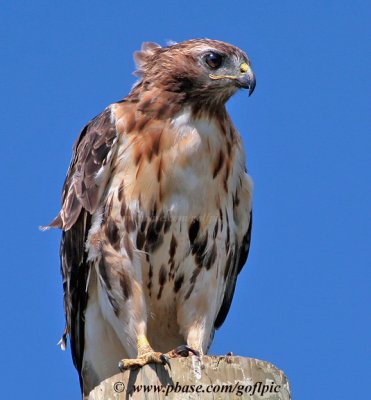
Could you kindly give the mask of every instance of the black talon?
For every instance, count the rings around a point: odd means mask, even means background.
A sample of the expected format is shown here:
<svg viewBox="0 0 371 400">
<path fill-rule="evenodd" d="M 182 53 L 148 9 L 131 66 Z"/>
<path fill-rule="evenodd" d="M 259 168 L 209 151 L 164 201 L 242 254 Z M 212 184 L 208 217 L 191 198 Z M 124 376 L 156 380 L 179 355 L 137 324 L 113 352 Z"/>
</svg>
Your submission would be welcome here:
<svg viewBox="0 0 371 400">
<path fill-rule="evenodd" d="M 161 354 L 160 358 L 163 363 L 163 365 L 168 365 L 171 370 L 171 367 L 168 357 L 163 354 Z"/>
<path fill-rule="evenodd" d="M 189 349 L 190 350 L 186 345 L 181 345 L 183 346 L 178 346 L 175 350 L 176 354 L 182 357 L 188 357 L 189 353 Z"/>
<path fill-rule="evenodd" d="M 199 352 L 193 349 L 186 345 L 180 345 L 182 346 L 178 346 L 175 350 L 176 354 L 182 357 L 187 357 L 189 356 L 189 352 L 193 353 L 194 355 L 199 356 L 200 354 Z"/>
<path fill-rule="evenodd" d="M 118 364 L 118 367 L 121 372 L 124 372 L 125 370 L 124 365 L 122 361 L 121 360 Z"/>
</svg>

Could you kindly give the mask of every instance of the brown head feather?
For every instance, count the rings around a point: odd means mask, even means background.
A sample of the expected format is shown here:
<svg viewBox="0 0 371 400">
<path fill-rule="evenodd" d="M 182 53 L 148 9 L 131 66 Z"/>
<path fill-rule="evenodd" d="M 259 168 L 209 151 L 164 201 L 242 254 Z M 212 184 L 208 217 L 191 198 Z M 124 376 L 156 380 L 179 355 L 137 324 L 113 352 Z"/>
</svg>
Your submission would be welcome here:
<svg viewBox="0 0 371 400">
<path fill-rule="evenodd" d="M 205 54 L 212 51 L 222 55 L 228 62 L 228 67 L 234 71 L 243 63 L 250 64 L 246 54 L 235 46 L 219 41 L 207 39 L 195 39 L 163 47 L 153 43 L 144 43 L 141 50 L 133 55 L 138 68 L 135 74 L 141 78 L 134 87 L 128 98 L 129 101 L 137 102 L 139 110 L 157 118 L 167 118 L 177 112 L 183 106 L 190 105 L 197 111 L 210 111 L 221 107 L 237 91 L 238 87 L 232 79 L 211 80 L 210 75 L 213 71 L 209 69 L 203 58 Z"/>
</svg>

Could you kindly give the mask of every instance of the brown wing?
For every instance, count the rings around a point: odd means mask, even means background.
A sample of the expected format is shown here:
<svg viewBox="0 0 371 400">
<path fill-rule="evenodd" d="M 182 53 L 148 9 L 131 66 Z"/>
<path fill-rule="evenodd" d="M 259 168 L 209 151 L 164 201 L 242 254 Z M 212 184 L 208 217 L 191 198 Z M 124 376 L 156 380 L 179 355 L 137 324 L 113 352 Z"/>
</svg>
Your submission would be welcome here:
<svg viewBox="0 0 371 400">
<path fill-rule="evenodd" d="M 252 211 L 250 211 L 250 216 L 249 225 L 247 230 L 240 244 L 237 243 L 235 246 L 234 252 L 230 259 L 226 261 L 231 263 L 230 269 L 231 271 L 227 284 L 222 304 L 219 311 L 214 323 L 214 327 L 217 329 L 223 324 L 229 311 L 232 301 L 236 285 L 237 277 L 246 262 L 249 253 L 251 237 L 252 221 Z"/>
<path fill-rule="evenodd" d="M 81 382 L 81 373 L 84 345 L 84 314 L 87 302 L 86 284 L 89 271 L 89 266 L 87 262 L 87 254 L 84 247 L 91 221 L 91 214 L 95 212 L 98 206 L 111 172 L 111 162 L 116 150 L 117 132 L 114 125 L 110 106 L 105 111 L 88 123 L 81 132 L 73 148 L 73 157 L 66 176 L 62 194 L 62 208 L 59 214 L 48 227 L 58 227 L 63 229 L 60 249 L 61 265 L 61 270 L 63 281 L 65 315 L 66 319 L 66 327 L 62 339 L 62 346 L 66 345 L 67 334 L 69 333 L 73 360 L 79 373 Z"/>
<path fill-rule="evenodd" d="M 113 154 L 112 150 L 117 138 L 116 126 L 111 122 L 112 116 L 110 106 L 86 125 L 80 134 L 74 146 L 72 160 L 67 173 L 63 188 L 62 197 L 62 208 L 59 214 L 49 226 L 61 228 L 66 231 L 70 229 L 76 222 L 83 207 L 88 213 L 93 213 L 96 209 L 107 180 L 107 172 L 110 166 L 109 164 Z M 102 177 L 98 182 L 97 175 Z"/>
</svg>

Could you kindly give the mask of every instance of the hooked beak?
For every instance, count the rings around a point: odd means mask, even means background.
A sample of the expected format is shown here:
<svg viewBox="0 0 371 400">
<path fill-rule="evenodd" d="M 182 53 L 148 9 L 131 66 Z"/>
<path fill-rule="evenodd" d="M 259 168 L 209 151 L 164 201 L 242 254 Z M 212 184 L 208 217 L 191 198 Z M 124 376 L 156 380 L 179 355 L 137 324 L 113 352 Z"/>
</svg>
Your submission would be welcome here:
<svg viewBox="0 0 371 400">
<path fill-rule="evenodd" d="M 239 70 L 239 75 L 219 75 L 209 74 L 209 78 L 213 80 L 219 80 L 228 79 L 234 81 L 239 88 L 245 88 L 249 89 L 249 97 L 253 92 L 256 85 L 256 80 L 255 75 L 252 70 L 248 64 L 244 62 L 240 65 Z"/>
<path fill-rule="evenodd" d="M 255 75 L 251 69 L 237 79 L 238 85 L 242 88 L 249 89 L 249 96 L 252 94 L 255 88 L 256 84 L 256 80 Z"/>
</svg>

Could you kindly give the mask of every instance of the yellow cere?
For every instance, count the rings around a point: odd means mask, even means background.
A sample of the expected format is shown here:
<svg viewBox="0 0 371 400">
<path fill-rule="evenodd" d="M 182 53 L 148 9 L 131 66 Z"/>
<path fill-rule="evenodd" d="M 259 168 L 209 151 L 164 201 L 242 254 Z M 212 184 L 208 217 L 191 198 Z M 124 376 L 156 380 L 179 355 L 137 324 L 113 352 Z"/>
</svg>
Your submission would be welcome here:
<svg viewBox="0 0 371 400">
<path fill-rule="evenodd" d="M 240 66 L 240 71 L 243 73 L 245 73 L 249 71 L 250 69 L 250 68 L 247 63 L 242 63 Z"/>
</svg>

